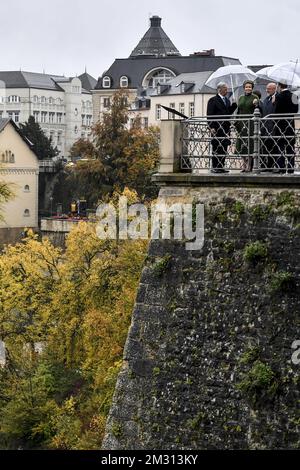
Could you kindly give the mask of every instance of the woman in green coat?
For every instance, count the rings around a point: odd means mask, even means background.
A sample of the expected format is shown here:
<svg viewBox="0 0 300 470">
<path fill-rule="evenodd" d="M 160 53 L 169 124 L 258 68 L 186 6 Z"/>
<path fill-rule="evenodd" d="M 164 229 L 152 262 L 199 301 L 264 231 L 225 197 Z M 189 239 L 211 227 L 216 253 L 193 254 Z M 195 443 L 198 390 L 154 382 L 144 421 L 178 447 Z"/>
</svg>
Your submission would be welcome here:
<svg viewBox="0 0 300 470">
<path fill-rule="evenodd" d="M 242 122 L 236 122 L 236 128 L 238 135 L 236 145 L 236 153 L 242 157 L 243 161 L 241 172 L 251 172 L 253 167 L 253 160 L 254 142 L 253 138 L 254 132 L 254 125 L 251 117 L 249 116 L 249 121 L 245 120 Z M 245 94 L 239 98 L 237 114 L 245 118 L 245 115 L 253 115 L 255 109 L 259 104 L 259 99 L 257 95 L 253 94 L 254 82 L 249 80 L 244 82 L 243 86 Z"/>
</svg>

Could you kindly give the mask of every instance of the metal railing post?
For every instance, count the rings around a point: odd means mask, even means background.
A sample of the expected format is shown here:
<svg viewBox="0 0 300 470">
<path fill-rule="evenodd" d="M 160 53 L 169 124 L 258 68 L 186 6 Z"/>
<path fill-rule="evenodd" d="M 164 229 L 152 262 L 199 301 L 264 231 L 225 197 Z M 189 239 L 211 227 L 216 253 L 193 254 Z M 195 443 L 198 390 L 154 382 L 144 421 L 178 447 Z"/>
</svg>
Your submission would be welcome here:
<svg viewBox="0 0 300 470">
<path fill-rule="evenodd" d="M 254 132 L 253 136 L 254 140 L 254 144 L 253 159 L 254 159 L 253 172 L 258 173 L 260 173 L 260 138 L 261 114 L 259 108 L 256 108 L 254 112 L 254 118 L 253 116 L 254 124 Z"/>
</svg>

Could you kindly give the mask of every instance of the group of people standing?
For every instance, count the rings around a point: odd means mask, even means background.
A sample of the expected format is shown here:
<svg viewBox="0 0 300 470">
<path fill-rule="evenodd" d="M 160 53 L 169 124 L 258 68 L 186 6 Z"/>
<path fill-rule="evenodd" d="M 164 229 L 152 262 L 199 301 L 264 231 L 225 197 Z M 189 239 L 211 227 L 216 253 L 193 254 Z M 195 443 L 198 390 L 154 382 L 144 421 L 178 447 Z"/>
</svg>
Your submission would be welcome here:
<svg viewBox="0 0 300 470">
<path fill-rule="evenodd" d="M 229 147 L 232 142 L 230 136 L 231 123 L 230 118 L 236 110 L 237 115 L 234 121 L 237 136 L 235 151 L 242 159 L 241 173 L 251 172 L 253 168 L 254 140 L 254 122 L 252 118 L 256 108 L 259 109 L 262 119 L 260 123 L 260 163 L 261 171 L 271 171 L 277 173 L 293 173 L 295 162 L 295 124 L 293 115 L 298 112 L 298 103 L 297 96 L 292 93 L 284 83 L 269 83 L 266 88 L 267 96 L 262 102 L 260 92 L 254 90 L 254 81 L 246 80 L 243 85 L 244 93 L 236 104 L 235 100 L 230 101 L 228 97 L 228 87 L 226 83 L 220 82 L 217 87 L 217 94 L 209 100 L 207 108 L 207 116 L 211 116 L 208 122 L 212 137 L 212 156 L 211 173 L 226 173 L 230 172 L 225 167 L 225 162 Z M 273 120 L 266 116 L 275 115 Z"/>
</svg>

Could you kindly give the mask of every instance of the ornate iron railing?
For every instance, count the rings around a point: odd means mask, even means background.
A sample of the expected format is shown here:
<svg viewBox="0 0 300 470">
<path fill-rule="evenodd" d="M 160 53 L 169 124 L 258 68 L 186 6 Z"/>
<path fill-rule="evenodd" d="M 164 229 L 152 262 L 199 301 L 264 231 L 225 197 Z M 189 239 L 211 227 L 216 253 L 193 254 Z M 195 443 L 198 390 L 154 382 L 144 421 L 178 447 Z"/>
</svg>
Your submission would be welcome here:
<svg viewBox="0 0 300 470">
<path fill-rule="evenodd" d="M 181 170 L 210 170 L 217 173 L 223 173 L 231 170 L 261 173 L 261 172 L 292 173 L 300 171 L 300 115 L 270 115 L 261 119 L 260 113 L 258 109 L 253 115 L 211 116 L 190 119 L 182 121 L 182 147 Z"/>
</svg>

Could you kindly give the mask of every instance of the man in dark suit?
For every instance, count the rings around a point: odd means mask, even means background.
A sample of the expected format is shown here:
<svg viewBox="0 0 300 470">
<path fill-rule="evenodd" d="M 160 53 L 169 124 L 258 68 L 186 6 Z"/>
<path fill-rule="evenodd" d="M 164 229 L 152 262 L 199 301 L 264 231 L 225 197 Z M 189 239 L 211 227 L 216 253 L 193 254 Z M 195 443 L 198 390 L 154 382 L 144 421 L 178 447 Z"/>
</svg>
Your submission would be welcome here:
<svg viewBox="0 0 300 470">
<path fill-rule="evenodd" d="M 275 114 L 280 115 L 291 115 L 289 116 L 284 116 L 286 119 L 279 119 L 275 124 L 273 133 L 279 137 L 277 144 L 280 155 L 276 163 L 277 170 L 273 170 L 278 173 L 285 173 L 286 163 L 287 160 L 287 173 L 294 173 L 295 157 L 295 145 L 296 141 L 295 136 L 295 122 L 293 116 L 294 114 L 298 113 L 298 97 L 290 91 L 288 90 L 287 85 L 283 83 L 278 83 L 278 89 L 279 93 L 275 100 Z"/>
<path fill-rule="evenodd" d="M 229 137 L 230 129 L 230 117 L 237 108 L 237 104 L 233 101 L 232 105 L 227 97 L 228 87 L 225 82 L 220 82 L 217 87 L 217 95 L 213 97 L 208 101 L 207 110 L 207 116 L 222 116 L 222 121 L 217 118 L 211 118 L 208 122 L 209 127 L 213 136 L 212 143 L 212 163 L 211 172 L 216 173 L 225 173 L 229 171 L 224 168 L 228 147 L 231 142 Z"/>
<path fill-rule="evenodd" d="M 270 171 L 274 168 L 275 158 L 276 160 L 275 154 L 278 153 L 278 149 L 273 137 L 274 125 L 274 120 L 269 118 L 261 120 L 261 137 L 262 141 L 261 152 L 261 171 L 265 172 Z M 263 100 L 261 109 L 263 118 L 271 115 L 275 113 L 275 101 L 277 94 L 277 84 L 272 82 L 267 84 L 266 91 L 268 96 Z"/>
</svg>

